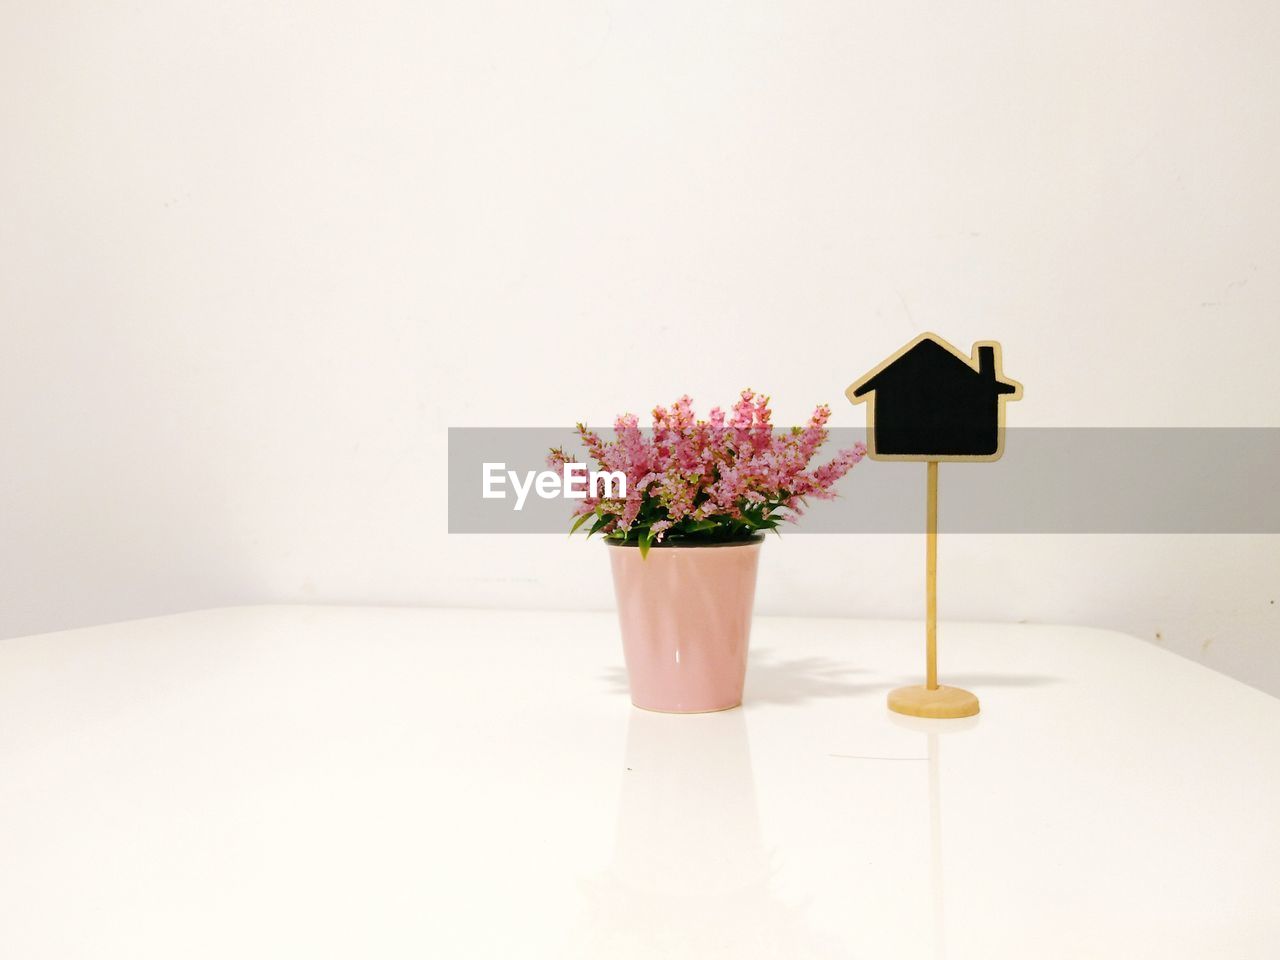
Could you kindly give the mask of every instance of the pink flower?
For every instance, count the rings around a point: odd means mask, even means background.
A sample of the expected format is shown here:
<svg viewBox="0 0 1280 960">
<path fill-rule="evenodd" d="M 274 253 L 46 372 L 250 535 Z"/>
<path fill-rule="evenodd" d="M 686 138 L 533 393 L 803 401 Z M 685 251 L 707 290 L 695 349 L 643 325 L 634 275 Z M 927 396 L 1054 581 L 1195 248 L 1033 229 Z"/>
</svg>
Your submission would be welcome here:
<svg viewBox="0 0 1280 960">
<path fill-rule="evenodd" d="M 615 438 L 607 442 L 581 424 L 576 428 L 589 456 L 604 470 L 623 472 L 628 479 L 625 499 L 588 499 L 575 508 L 575 517 L 596 512 L 603 521 L 600 529 L 610 537 L 648 542 L 671 537 L 739 539 L 785 520 L 793 522 L 803 511 L 805 497 L 832 498 L 834 485 L 866 455 L 862 444 L 837 452 L 832 461 L 810 469 L 811 461 L 828 437 L 827 425 L 832 412 L 825 404 L 817 407 L 806 425 L 785 431 L 773 428 L 769 397 L 744 389 L 728 415 L 719 407 L 712 408 L 706 421 L 696 419 L 691 398 L 683 395 L 669 407 L 653 407 L 651 432 L 647 438 L 634 414 L 622 415 L 615 422 Z M 548 464 L 557 470 L 574 460 L 560 448 L 548 456 Z"/>
</svg>

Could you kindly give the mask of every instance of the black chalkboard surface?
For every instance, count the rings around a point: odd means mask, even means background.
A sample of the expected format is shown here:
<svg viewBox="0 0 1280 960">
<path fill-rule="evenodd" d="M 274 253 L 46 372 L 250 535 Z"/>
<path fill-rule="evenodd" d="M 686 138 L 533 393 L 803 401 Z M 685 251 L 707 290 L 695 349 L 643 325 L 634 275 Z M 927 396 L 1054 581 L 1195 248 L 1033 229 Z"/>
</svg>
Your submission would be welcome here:
<svg viewBox="0 0 1280 960">
<path fill-rule="evenodd" d="M 873 459 L 919 461 L 995 461 L 1002 455 L 1005 401 L 1021 398 L 1022 385 L 1002 376 L 1000 344 L 990 341 L 975 343 L 971 358 L 934 333 L 921 334 L 849 387 L 845 393 L 852 403 L 868 402 L 868 452 Z"/>
</svg>

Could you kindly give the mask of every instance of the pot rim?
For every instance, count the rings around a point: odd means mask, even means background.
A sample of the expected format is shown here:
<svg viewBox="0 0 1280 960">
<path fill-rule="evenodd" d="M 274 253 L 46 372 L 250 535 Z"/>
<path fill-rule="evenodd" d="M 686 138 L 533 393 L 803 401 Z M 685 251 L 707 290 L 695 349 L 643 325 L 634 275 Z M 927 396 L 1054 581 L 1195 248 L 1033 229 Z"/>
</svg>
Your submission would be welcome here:
<svg viewBox="0 0 1280 960">
<path fill-rule="evenodd" d="M 680 549 L 703 549 L 757 546 L 763 543 L 765 539 L 764 534 L 756 534 L 747 539 L 717 542 L 694 543 L 679 541 L 671 543 L 656 543 L 650 545 L 649 550 Z M 605 540 L 606 547 L 622 549 L 639 549 L 639 544 Z"/>
</svg>

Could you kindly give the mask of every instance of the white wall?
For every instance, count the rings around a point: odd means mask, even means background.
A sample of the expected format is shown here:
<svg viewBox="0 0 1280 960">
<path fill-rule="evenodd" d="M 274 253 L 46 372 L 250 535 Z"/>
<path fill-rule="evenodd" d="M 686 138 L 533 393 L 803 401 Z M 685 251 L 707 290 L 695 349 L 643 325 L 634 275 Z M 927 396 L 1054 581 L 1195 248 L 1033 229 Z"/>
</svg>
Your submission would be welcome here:
<svg viewBox="0 0 1280 960">
<path fill-rule="evenodd" d="M 612 601 L 600 546 L 557 538 L 448 538 L 444 513 L 445 426 L 598 422 L 690 391 L 705 407 L 749 385 L 772 392 L 783 420 L 830 399 L 842 424 L 859 424 L 863 412 L 838 401 L 846 382 L 923 328 L 935 328 L 959 344 L 995 336 L 1028 396 L 1010 412 L 1016 425 L 1280 425 L 1280 76 L 1280 9 L 1270 2 L 874 3 L 320 3 L 49 2 L 7 6 L 0 36 L 0 325 L 0 637 L 215 604 L 275 601 L 606 606 Z M 969 618 L 1060 620 L 1126 628 L 1280 694 L 1280 545 L 1275 537 L 957 537 L 943 545 L 943 614 Z M 767 547 L 760 610 L 908 617 L 918 611 L 918 537 L 795 537 Z"/>
</svg>

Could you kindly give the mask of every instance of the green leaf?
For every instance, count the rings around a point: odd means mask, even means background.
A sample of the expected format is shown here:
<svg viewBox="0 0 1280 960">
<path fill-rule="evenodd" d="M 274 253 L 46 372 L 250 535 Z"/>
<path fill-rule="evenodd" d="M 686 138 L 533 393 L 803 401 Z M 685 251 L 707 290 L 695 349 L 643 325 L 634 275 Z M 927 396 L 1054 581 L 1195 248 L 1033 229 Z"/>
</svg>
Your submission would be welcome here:
<svg viewBox="0 0 1280 960">
<path fill-rule="evenodd" d="M 569 534 L 571 536 L 590 518 L 594 515 L 590 513 L 584 513 L 575 520 L 570 529 Z"/>
<path fill-rule="evenodd" d="M 653 534 L 646 528 L 640 535 L 638 539 L 638 546 L 642 559 L 646 558 L 653 540 Z"/>
</svg>

